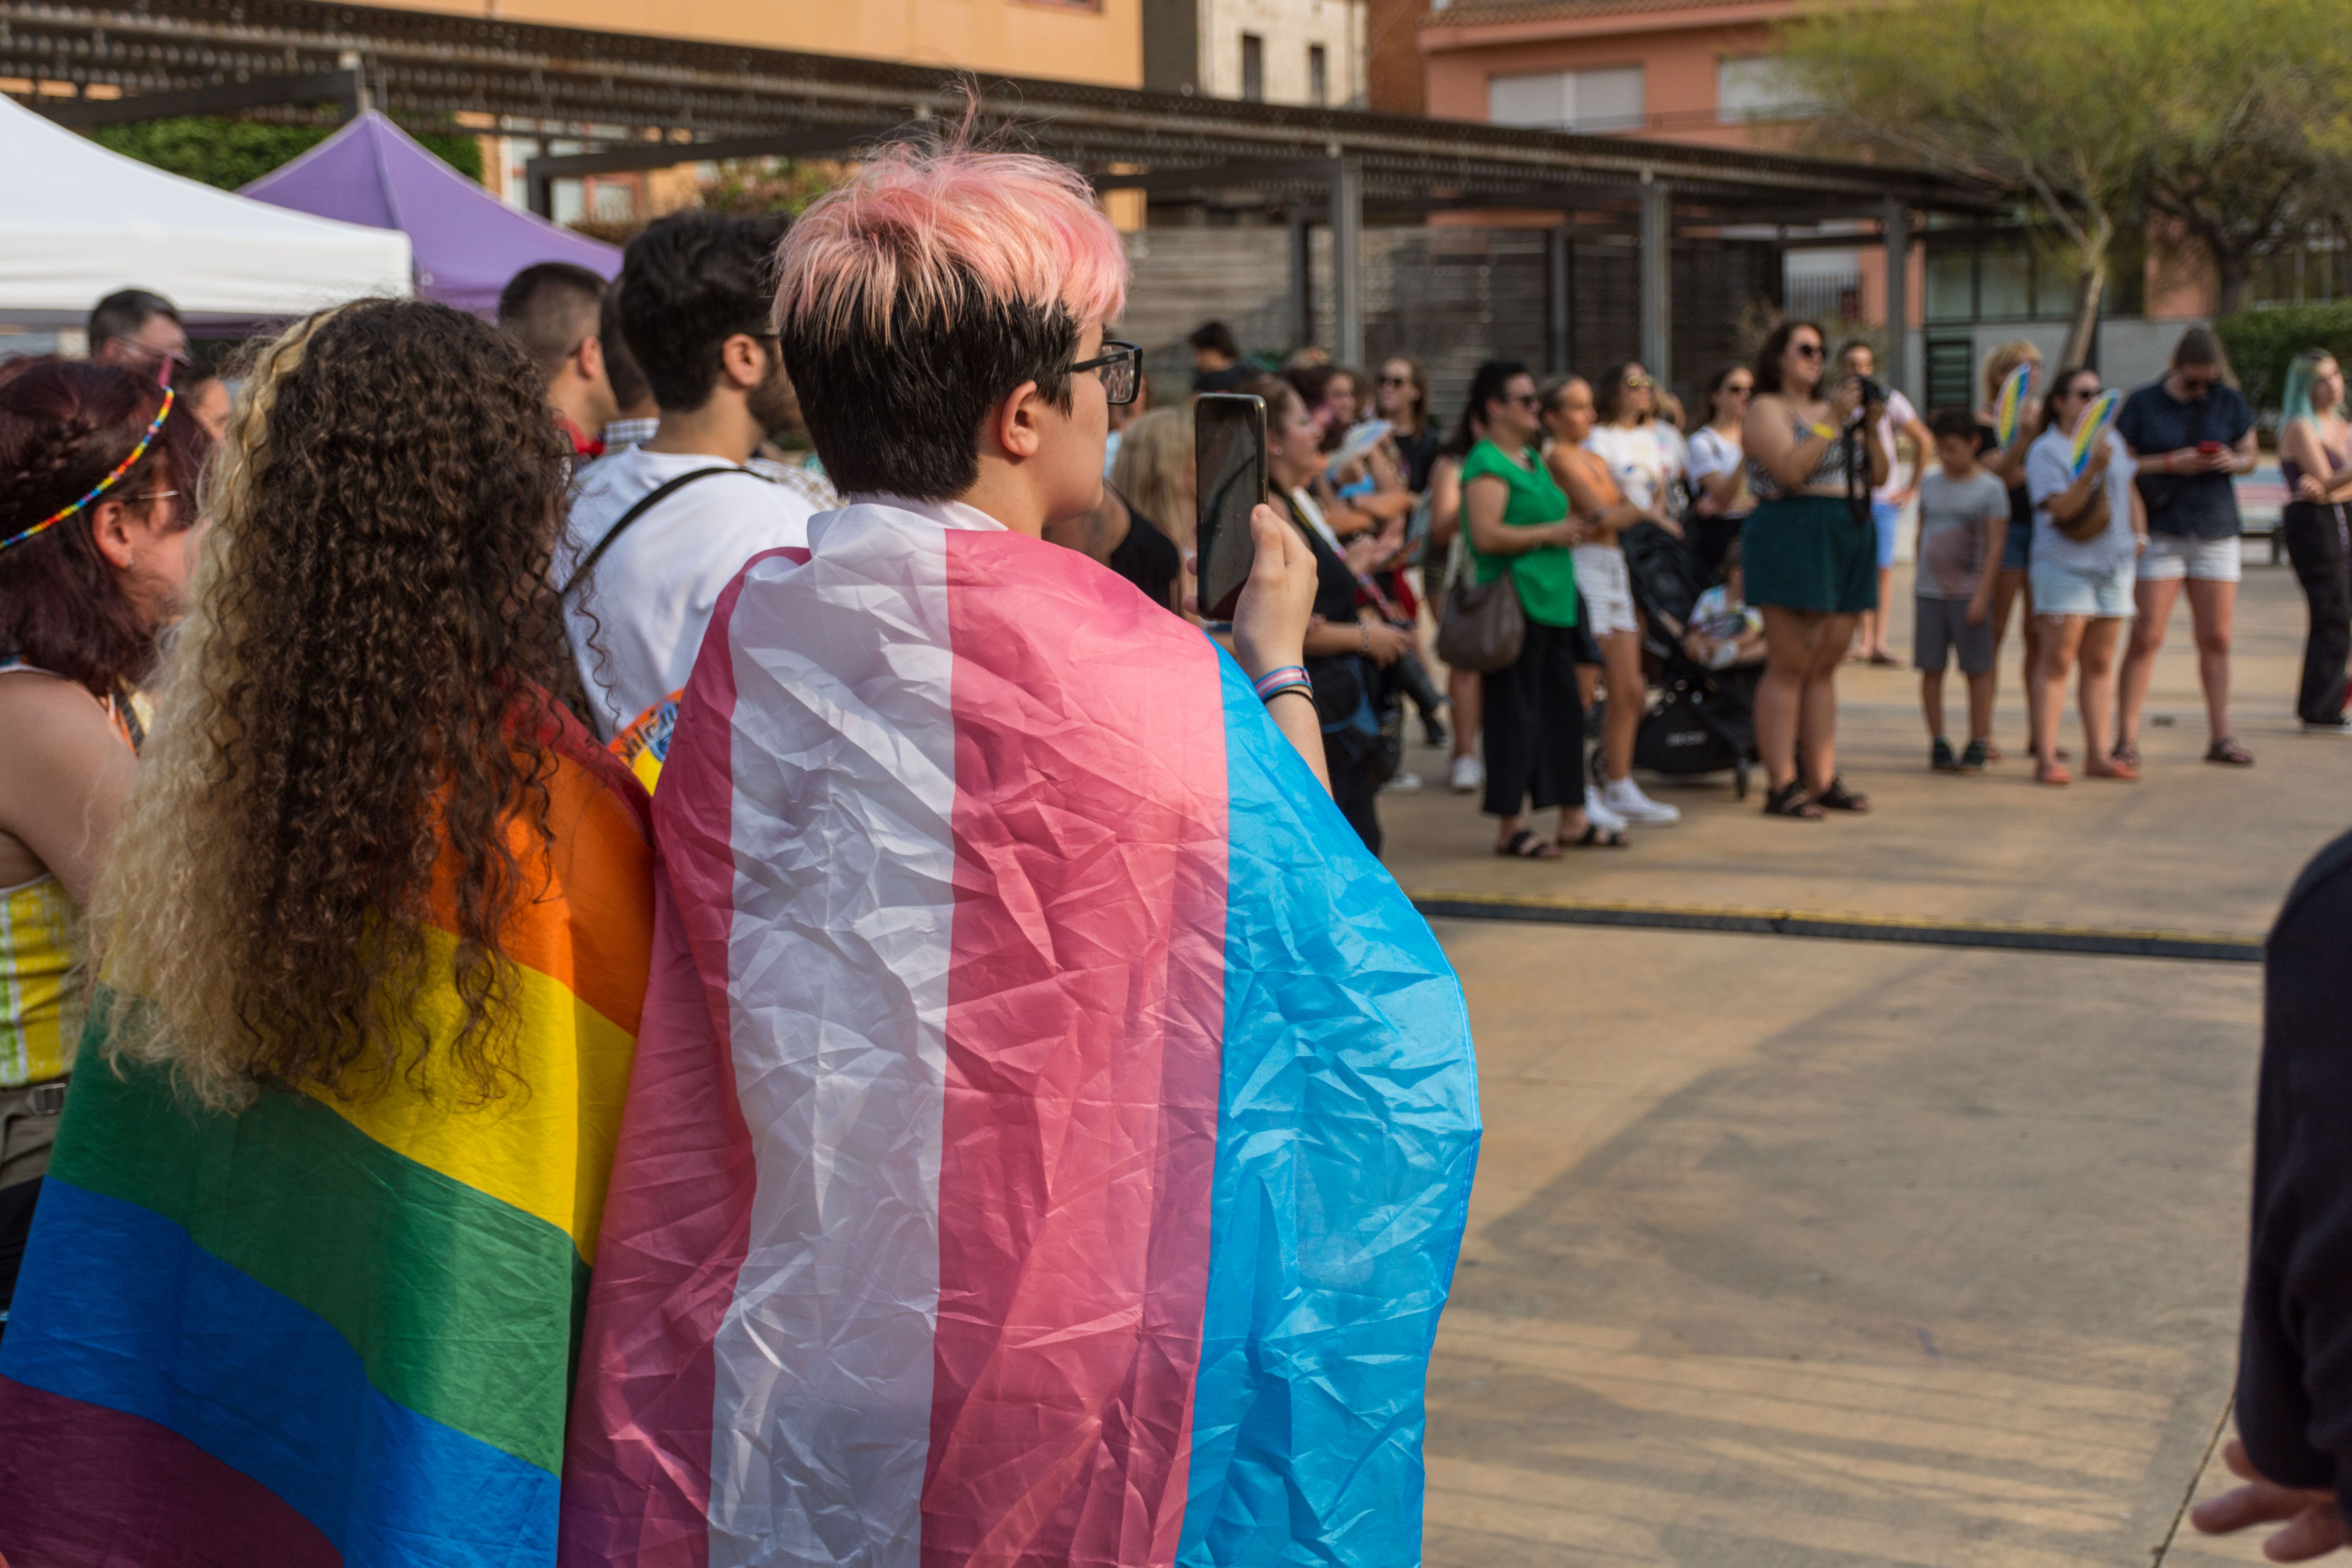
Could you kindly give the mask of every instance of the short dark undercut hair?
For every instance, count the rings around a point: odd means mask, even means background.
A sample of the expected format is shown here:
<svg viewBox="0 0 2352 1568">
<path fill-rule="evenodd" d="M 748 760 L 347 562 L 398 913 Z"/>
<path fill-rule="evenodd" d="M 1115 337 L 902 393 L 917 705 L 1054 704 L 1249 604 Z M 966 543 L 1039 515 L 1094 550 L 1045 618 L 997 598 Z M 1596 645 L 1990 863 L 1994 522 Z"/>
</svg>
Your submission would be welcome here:
<svg viewBox="0 0 2352 1568">
<path fill-rule="evenodd" d="M 976 278 L 960 269 L 950 274 L 947 309 L 932 310 L 908 295 L 894 300 L 887 334 L 827 334 L 804 317 L 782 322 L 783 363 L 800 398 L 803 419 L 833 481 L 843 493 L 889 492 L 918 500 L 949 499 L 969 489 L 979 477 L 978 434 L 991 408 L 1024 382 L 1035 381 L 1042 397 L 1066 412 L 1071 405 L 1071 365 L 1081 329 L 1068 310 L 1058 305 L 1047 310 L 991 297 Z"/>
<path fill-rule="evenodd" d="M 185 326 L 173 301 L 152 291 L 134 288 L 119 290 L 101 299 L 94 307 L 87 321 L 87 350 L 94 355 L 108 342 L 133 339 L 148 321 L 160 315 Z"/>
<path fill-rule="evenodd" d="M 567 358 L 576 352 L 588 336 L 599 334 L 599 305 L 605 288 L 604 279 L 588 268 L 567 262 L 546 262 L 526 267 L 514 275 L 502 290 L 497 307 L 497 324 L 518 344 L 542 377 L 551 379 Z"/>
<path fill-rule="evenodd" d="M 621 275 L 618 314 L 626 343 L 661 409 L 691 412 L 708 404 L 720 374 L 722 346 L 734 334 L 768 338 L 773 293 L 773 256 L 789 223 L 782 215 L 735 216 L 688 208 L 656 221 L 628 245 Z"/>
</svg>

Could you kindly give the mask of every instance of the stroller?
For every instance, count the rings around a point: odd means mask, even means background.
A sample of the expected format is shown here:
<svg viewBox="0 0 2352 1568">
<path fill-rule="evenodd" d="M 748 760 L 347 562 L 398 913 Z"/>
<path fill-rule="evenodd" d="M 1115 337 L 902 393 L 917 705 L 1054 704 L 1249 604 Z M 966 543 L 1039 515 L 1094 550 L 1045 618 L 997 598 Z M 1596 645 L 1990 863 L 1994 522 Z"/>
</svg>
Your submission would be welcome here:
<svg viewBox="0 0 2352 1568">
<path fill-rule="evenodd" d="M 1731 770 L 1737 798 L 1746 798 L 1752 766 L 1757 761 L 1752 703 L 1761 670 L 1753 666 L 1713 671 L 1691 658 L 1682 644 L 1690 616 L 1706 585 L 1685 544 L 1654 525 L 1643 523 L 1622 536 L 1633 595 L 1643 615 L 1644 662 L 1654 661 L 1660 693 L 1644 712 L 1636 733 L 1633 765 L 1663 775 L 1684 777 Z M 1603 760 L 1596 748 L 1590 765 L 1595 784 L 1602 783 Z"/>
</svg>

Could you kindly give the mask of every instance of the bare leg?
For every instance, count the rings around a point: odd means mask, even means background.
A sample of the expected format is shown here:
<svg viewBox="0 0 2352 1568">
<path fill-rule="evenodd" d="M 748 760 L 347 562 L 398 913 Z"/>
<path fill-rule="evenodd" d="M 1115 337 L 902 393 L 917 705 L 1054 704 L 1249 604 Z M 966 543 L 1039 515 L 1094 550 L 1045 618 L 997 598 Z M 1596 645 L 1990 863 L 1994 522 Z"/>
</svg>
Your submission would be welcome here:
<svg viewBox="0 0 2352 1568">
<path fill-rule="evenodd" d="M 1798 722 L 1809 792 L 1819 794 L 1835 778 L 1835 679 L 1843 650 L 1853 633 L 1855 618 L 1850 615 L 1825 616 L 1816 641 L 1815 656 L 1807 668 L 1802 688 Z"/>
<path fill-rule="evenodd" d="M 1990 620 L 1996 661 L 1996 689 L 1998 658 L 2008 633 L 2013 609 L 2023 596 L 2025 573 L 2003 570 L 1998 574 L 1990 609 Z M 2021 672 L 2025 678 L 2020 684 L 2031 692 L 2030 665 Z M 2028 611 L 2025 624 L 2031 626 L 2031 616 Z"/>
<path fill-rule="evenodd" d="M 2119 617 L 2101 617 L 2091 620 L 2082 633 L 2080 643 L 2079 707 L 2089 765 L 2095 766 L 2109 758 L 2113 742 L 2111 728 L 2115 707 L 2116 651 L 2124 625 Z"/>
<path fill-rule="evenodd" d="M 1580 662 L 1574 667 L 1580 702 L 1588 714 L 1593 704 L 1602 669 L 1601 666 Z"/>
<path fill-rule="evenodd" d="M 1864 632 L 1871 654 L 1879 657 L 1893 657 L 1888 644 L 1888 636 L 1891 624 L 1891 586 L 1894 575 L 1892 568 L 1883 566 L 1877 570 L 1877 595 L 1874 625 Z"/>
<path fill-rule="evenodd" d="M 2200 678 L 2208 710 L 2210 738 L 2217 742 L 2232 736 L 2230 710 L 2230 654 L 2238 584 L 2233 582 L 2189 579 L 2187 589 L 2199 658 Z"/>
<path fill-rule="evenodd" d="M 1483 683 L 1480 675 L 1464 670 L 1450 670 L 1447 690 L 1454 721 L 1451 754 L 1456 759 L 1474 755 L 1476 752 L 1482 719 Z"/>
<path fill-rule="evenodd" d="M 2168 622 L 2179 598 L 2181 579 L 2142 580 L 2135 585 L 2136 616 L 2121 667 L 2119 742 L 2137 742 L 2147 695 L 2152 681 L 2154 660 L 2164 641 Z"/>
<path fill-rule="evenodd" d="M 1922 709 L 1931 741 L 1944 737 L 1944 670 L 1925 670 L 1920 673 L 1920 688 Z"/>
<path fill-rule="evenodd" d="M 1969 736 L 1970 741 L 1989 742 L 1991 736 L 1996 677 L 1992 669 L 1966 677 L 1969 690 Z"/>
<path fill-rule="evenodd" d="M 2087 616 L 2070 616 L 2062 617 L 2042 617 L 2039 662 L 2034 675 L 2040 697 L 2033 714 L 2033 753 L 2038 763 L 2044 766 L 2055 765 L 2059 722 L 2063 710 L 2064 683 L 2074 661 L 2076 650 L 2083 638 Z"/>
<path fill-rule="evenodd" d="M 1849 617 L 1838 617 L 1834 636 L 1823 635 L 1830 616 L 1769 605 L 1761 608 L 1766 641 L 1766 668 L 1759 682 L 1755 702 L 1755 718 L 1759 748 L 1771 789 L 1781 789 L 1796 778 L 1795 754 L 1801 693 L 1808 671 L 1815 660 L 1817 642 L 1834 650 L 1832 658 L 1842 657 L 1853 627 Z"/>
<path fill-rule="evenodd" d="M 1640 720 L 1645 704 L 1646 689 L 1643 677 L 1639 634 L 1623 630 L 1609 633 L 1603 644 L 1609 697 L 1603 733 L 1604 772 L 1612 784 L 1628 777 Z"/>
</svg>

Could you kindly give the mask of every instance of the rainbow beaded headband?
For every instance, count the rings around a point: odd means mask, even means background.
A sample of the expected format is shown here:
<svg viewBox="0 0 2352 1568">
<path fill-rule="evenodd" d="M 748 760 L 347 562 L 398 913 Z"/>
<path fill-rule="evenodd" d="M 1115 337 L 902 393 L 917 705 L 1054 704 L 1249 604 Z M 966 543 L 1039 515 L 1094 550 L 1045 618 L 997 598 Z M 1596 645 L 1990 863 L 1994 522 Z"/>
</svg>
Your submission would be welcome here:
<svg viewBox="0 0 2352 1568">
<path fill-rule="evenodd" d="M 0 552 L 37 536 L 87 507 L 123 478 L 146 453 L 171 412 L 175 400 L 175 388 L 164 387 L 163 405 L 131 453 L 82 497 L 38 522 L 0 542 Z"/>
</svg>

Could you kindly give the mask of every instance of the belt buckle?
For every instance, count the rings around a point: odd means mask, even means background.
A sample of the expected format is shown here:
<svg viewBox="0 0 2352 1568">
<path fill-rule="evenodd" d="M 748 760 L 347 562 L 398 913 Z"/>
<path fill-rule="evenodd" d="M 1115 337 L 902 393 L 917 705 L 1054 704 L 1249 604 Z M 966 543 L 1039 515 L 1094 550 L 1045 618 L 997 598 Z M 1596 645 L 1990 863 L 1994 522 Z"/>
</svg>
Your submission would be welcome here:
<svg viewBox="0 0 2352 1568">
<path fill-rule="evenodd" d="M 23 1114 L 27 1116 L 50 1117 L 60 1115 L 65 1103 L 68 1086 L 67 1081 L 56 1080 L 28 1087 L 25 1093 Z"/>
</svg>

